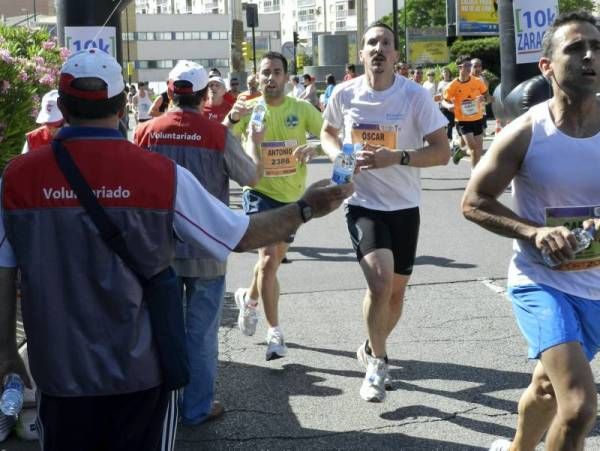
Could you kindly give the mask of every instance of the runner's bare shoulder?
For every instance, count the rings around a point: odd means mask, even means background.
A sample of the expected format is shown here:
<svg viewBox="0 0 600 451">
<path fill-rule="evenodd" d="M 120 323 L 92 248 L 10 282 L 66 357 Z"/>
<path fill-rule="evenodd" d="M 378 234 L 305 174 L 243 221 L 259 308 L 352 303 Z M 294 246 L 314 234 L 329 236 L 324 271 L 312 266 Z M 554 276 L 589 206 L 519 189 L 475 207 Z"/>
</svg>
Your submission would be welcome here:
<svg viewBox="0 0 600 451">
<path fill-rule="evenodd" d="M 512 121 L 498 133 L 489 149 L 488 153 L 493 154 L 498 158 L 511 160 L 519 166 L 523 160 L 526 154 L 530 144 L 532 136 L 532 129 L 533 119 L 530 112 L 526 112 Z"/>
</svg>

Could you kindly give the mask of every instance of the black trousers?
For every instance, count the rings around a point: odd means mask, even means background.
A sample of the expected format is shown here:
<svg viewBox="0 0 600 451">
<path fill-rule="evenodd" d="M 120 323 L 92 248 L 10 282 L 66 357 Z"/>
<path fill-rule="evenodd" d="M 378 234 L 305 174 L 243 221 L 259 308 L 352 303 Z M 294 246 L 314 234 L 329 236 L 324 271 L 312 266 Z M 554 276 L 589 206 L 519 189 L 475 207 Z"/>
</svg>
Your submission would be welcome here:
<svg viewBox="0 0 600 451">
<path fill-rule="evenodd" d="M 42 451 L 160 451 L 164 419 L 171 393 L 164 391 L 161 386 L 151 389 L 127 394 L 110 396 L 60 397 L 49 396 L 42 393 L 38 393 L 38 425 Z"/>
</svg>

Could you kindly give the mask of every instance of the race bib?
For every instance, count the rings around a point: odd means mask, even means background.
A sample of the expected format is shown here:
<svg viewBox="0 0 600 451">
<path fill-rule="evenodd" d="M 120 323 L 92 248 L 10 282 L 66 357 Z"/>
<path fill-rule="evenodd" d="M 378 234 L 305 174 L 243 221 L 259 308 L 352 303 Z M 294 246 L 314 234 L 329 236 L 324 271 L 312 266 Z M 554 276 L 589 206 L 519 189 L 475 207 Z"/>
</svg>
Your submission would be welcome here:
<svg viewBox="0 0 600 451">
<path fill-rule="evenodd" d="M 355 123 L 352 127 L 351 135 L 353 144 L 361 144 L 365 143 L 380 147 L 385 147 L 389 149 L 395 149 L 397 146 L 397 137 L 398 127 L 395 125 L 360 124 L 359 124 Z"/>
<path fill-rule="evenodd" d="M 288 140 L 286 141 L 270 141 L 261 143 L 261 157 L 263 164 L 265 177 L 272 177 L 289 176 L 295 174 L 297 169 L 297 161 L 292 154 L 294 150 L 298 145 L 296 140 Z"/>
<path fill-rule="evenodd" d="M 466 116 L 470 116 L 475 115 L 479 113 L 479 102 L 478 102 L 474 100 L 467 100 L 462 102 L 461 107 L 462 114 Z"/>
<path fill-rule="evenodd" d="M 583 207 L 550 207 L 546 208 L 546 218 L 545 225 L 551 227 L 563 226 L 571 230 L 577 228 L 582 228 L 583 221 L 592 218 L 600 218 L 600 206 L 587 206 Z M 600 266 L 600 242 L 594 240 L 589 247 L 576 254 L 574 258 L 552 269 L 564 271 L 569 271 L 584 270 Z"/>
</svg>

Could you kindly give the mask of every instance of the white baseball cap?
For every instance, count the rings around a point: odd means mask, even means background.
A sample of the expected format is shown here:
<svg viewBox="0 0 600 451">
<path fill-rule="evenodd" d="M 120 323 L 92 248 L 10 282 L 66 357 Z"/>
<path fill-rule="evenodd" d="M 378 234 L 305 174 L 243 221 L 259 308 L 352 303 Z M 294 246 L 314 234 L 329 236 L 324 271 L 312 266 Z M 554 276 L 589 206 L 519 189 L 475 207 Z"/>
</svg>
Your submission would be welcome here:
<svg viewBox="0 0 600 451">
<path fill-rule="evenodd" d="M 89 49 L 75 53 L 69 57 L 62 67 L 60 74 L 59 90 L 71 96 L 89 100 L 98 100 L 109 99 L 122 93 L 125 86 L 122 74 L 122 68 L 112 56 L 98 49 Z M 91 91 L 78 89 L 72 86 L 73 81 L 82 78 L 98 78 L 106 83 L 106 88 L 98 91 Z"/>
<path fill-rule="evenodd" d="M 205 88 L 208 83 L 208 75 L 204 67 L 197 63 L 186 60 L 180 60 L 171 71 L 168 76 L 169 88 L 174 94 L 191 94 Z M 177 81 L 185 81 L 192 85 L 183 87 L 173 85 Z"/>
<path fill-rule="evenodd" d="M 53 123 L 61 121 L 63 118 L 62 114 L 57 106 L 58 90 L 51 90 L 43 96 L 40 111 L 37 117 L 36 121 L 38 124 Z"/>
<path fill-rule="evenodd" d="M 217 82 L 221 84 L 222 86 L 226 87 L 226 84 L 223 78 L 219 76 L 213 76 L 209 78 L 208 82 Z"/>
</svg>

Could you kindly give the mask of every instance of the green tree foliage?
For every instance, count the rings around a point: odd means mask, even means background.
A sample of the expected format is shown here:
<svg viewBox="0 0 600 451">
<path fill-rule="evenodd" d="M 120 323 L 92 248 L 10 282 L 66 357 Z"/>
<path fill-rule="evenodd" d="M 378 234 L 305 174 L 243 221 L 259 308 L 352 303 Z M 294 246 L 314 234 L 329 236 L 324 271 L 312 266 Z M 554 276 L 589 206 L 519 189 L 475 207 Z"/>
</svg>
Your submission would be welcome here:
<svg viewBox="0 0 600 451">
<path fill-rule="evenodd" d="M 558 0 L 559 8 L 559 13 L 574 11 L 579 10 L 583 10 L 589 12 L 593 12 L 595 8 L 594 0 Z"/>
<path fill-rule="evenodd" d="M 458 40 L 454 42 L 450 49 L 450 57 L 452 62 L 460 55 L 469 55 L 472 57 L 476 57 L 482 60 L 484 68 L 497 75 L 500 75 L 500 58 L 499 37 L 488 37 L 484 38 L 463 40 Z"/>
<path fill-rule="evenodd" d="M 406 23 L 408 27 L 419 27 L 442 26 L 446 26 L 446 19 L 445 2 L 438 0 L 405 0 L 406 4 Z M 404 26 L 405 22 L 405 7 L 399 9 L 398 15 L 399 47 L 400 54 L 404 56 L 406 30 Z M 393 28 L 393 22 L 392 13 L 381 18 L 380 21 L 388 25 Z"/>
</svg>

